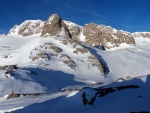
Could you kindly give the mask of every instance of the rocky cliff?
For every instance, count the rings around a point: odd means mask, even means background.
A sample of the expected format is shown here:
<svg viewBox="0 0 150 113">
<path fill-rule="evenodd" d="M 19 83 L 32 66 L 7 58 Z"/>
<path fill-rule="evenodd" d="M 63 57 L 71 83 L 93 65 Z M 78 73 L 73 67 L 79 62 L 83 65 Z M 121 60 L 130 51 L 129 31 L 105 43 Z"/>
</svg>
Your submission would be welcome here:
<svg viewBox="0 0 150 113">
<path fill-rule="evenodd" d="M 60 17 L 60 16 L 56 14 L 52 14 L 54 15 L 51 15 L 45 23 L 42 31 L 41 36 L 48 35 L 56 36 L 57 35 L 62 35 L 62 36 L 71 38 L 71 35 L 66 24 L 64 22 Z"/>
<path fill-rule="evenodd" d="M 134 35 L 128 32 L 120 30 L 116 30 L 116 29 L 109 26 L 101 25 L 99 25 L 92 23 L 87 24 L 84 26 L 83 27 L 76 24 L 72 22 L 66 21 L 63 20 L 59 15 L 55 14 L 54 14 L 50 16 L 46 22 L 39 20 L 28 20 L 19 25 L 13 27 L 8 34 L 10 35 L 17 34 L 15 35 L 25 36 L 38 35 L 44 37 L 48 35 L 53 36 L 62 36 L 71 39 L 76 42 L 81 41 L 86 43 L 92 46 L 101 46 L 105 49 L 109 49 L 120 46 L 120 45 L 124 43 L 127 44 L 135 44 L 135 42 L 133 36 L 139 36 L 150 37 L 150 34 L 145 33 L 141 33 L 139 34 L 135 33 Z"/>
<path fill-rule="evenodd" d="M 116 47 L 117 47 L 121 44 L 123 43 L 130 44 L 135 44 L 135 42 L 133 36 L 132 37 L 131 33 L 124 31 L 120 30 L 116 30 L 116 29 L 109 26 L 102 25 L 98 25 L 93 23 L 89 23 L 91 24 L 86 24 L 83 28 L 83 34 L 85 38 L 84 41 L 85 42 L 90 45 L 94 46 L 98 46 L 100 45 L 104 47 L 104 49 L 110 49 Z"/>
</svg>

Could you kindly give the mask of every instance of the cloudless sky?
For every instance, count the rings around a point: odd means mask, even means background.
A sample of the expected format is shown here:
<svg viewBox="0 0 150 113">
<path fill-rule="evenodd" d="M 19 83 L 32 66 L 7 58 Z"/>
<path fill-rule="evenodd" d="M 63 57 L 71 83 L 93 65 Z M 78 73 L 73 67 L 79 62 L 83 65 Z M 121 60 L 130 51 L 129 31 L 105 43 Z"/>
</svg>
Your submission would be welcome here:
<svg viewBox="0 0 150 113">
<path fill-rule="evenodd" d="M 71 21 L 78 24 L 83 26 L 87 23 L 93 22 L 97 24 L 103 24 L 114 27 L 115 28 L 121 30 L 125 30 L 130 32 L 141 31 L 150 31 L 150 0 L 0 0 L 0 34 L 4 33 L 7 34 L 10 29 L 11 28 L 15 25 L 17 24 L 21 24 L 23 21 L 28 20 L 40 19 L 45 21 L 52 14 L 56 13 L 58 14 L 65 20 Z"/>
</svg>

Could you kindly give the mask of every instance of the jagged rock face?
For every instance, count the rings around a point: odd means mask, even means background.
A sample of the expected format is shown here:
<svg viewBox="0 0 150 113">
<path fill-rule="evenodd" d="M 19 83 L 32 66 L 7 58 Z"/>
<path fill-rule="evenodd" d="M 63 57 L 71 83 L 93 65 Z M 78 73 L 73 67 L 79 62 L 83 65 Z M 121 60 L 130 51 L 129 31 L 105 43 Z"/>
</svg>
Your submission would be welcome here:
<svg viewBox="0 0 150 113">
<path fill-rule="evenodd" d="M 132 36 L 137 37 L 150 38 L 150 32 L 136 32 L 132 34 L 134 35 Z"/>
<path fill-rule="evenodd" d="M 58 16 L 60 15 L 54 14 L 52 15 L 51 15 L 45 23 L 42 31 L 41 36 L 43 36 L 47 34 L 50 35 L 54 36 L 59 35 L 63 35 L 63 36 L 71 38 L 71 35 L 66 25 L 63 20 Z"/>
<path fill-rule="evenodd" d="M 118 46 L 123 43 L 130 44 L 135 44 L 135 42 L 133 36 L 140 37 L 150 37 L 150 34 L 148 33 L 137 33 L 131 34 L 131 33 L 119 30 L 117 30 L 111 27 L 102 25 L 97 25 L 93 23 L 87 24 L 83 27 L 80 26 L 74 23 L 67 21 L 63 21 L 58 14 L 54 14 L 50 16 L 46 22 L 39 20 L 28 20 L 24 22 L 20 25 L 19 26 L 15 26 L 10 30 L 9 34 L 14 34 L 22 36 L 31 36 L 37 34 L 39 34 L 39 36 L 48 36 L 46 35 L 55 36 L 60 36 L 70 40 L 78 42 L 79 41 L 81 41 L 93 46 L 97 46 L 101 45 L 104 49 L 110 49 Z"/>
<path fill-rule="evenodd" d="M 74 41 L 78 41 L 78 37 L 82 29 L 82 27 L 74 23 L 68 21 L 64 21 L 68 28 L 70 33 L 71 33 L 72 38 Z"/>
<path fill-rule="evenodd" d="M 97 25 L 93 23 L 89 23 L 91 24 L 86 24 L 83 29 L 83 34 L 85 37 L 84 41 L 88 44 L 94 46 L 102 45 L 105 48 L 103 49 L 108 49 L 112 48 L 117 47 L 121 44 L 123 43 L 130 44 L 135 44 L 135 42 L 133 36 L 129 33 L 124 31 L 120 31 L 115 29 L 108 26 L 101 25 Z"/>
<path fill-rule="evenodd" d="M 22 24 L 14 26 L 9 32 L 8 34 L 10 35 L 14 35 L 27 36 L 31 36 L 35 34 L 40 34 L 42 31 L 44 24 L 44 22 L 40 20 L 27 20 L 22 23 Z"/>
</svg>

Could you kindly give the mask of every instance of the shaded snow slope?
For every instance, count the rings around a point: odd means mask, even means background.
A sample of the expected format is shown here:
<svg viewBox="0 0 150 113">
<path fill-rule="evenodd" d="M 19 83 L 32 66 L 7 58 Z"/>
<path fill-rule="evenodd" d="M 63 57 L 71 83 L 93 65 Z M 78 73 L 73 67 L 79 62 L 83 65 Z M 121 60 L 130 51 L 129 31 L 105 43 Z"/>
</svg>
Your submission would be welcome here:
<svg viewBox="0 0 150 113">
<path fill-rule="evenodd" d="M 2 105 L 4 105 L 12 106 L 13 105 L 19 107 L 23 106 L 25 103 L 29 105 L 28 106 L 12 112 L 10 113 L 22 113 L 26 112 L 31 113 L 60 113 L 62 112 L 65 113 L 69 112 L 74 113 L 100 113 L 98 112 L 107 113 L 121 113 L 141 112 L 143 111 L 148 112 L 150 111 L 150 107 L 149 103 L 150 95 L 149 87 L 150 83 L 150 78 L 148 75 L 145 82 L 144 83 L 141 79 L 145 78 L 146 77 L 138 78 L 118 83 L 114 83 L 107 85 L 99 86 L 94 88 L 90 87 L 89 88 L 85 88 L 79 91 L 73 91 L 59 92 L 54 94 L 48 95 L 43 95 L 39 97 L 41 98 L 33 97 L 22 97 L 15 99 L 9 100 L 4 104 L 3 101 L 0 105 L 3 107 L 6 107 Z"/>
</svg>

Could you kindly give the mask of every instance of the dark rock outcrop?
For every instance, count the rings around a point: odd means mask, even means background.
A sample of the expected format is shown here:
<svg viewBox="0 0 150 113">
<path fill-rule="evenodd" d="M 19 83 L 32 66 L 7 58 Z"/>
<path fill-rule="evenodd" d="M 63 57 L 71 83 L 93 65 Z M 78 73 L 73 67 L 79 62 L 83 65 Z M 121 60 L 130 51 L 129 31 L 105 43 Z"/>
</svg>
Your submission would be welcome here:
<svg viewBox="0 0 150 113">
<path fill-rule="evenodd" d="M 45 93 L 34 93 L 22 94 L 16 93 L 12 93 L 8 95 L 7 99 L 17 98 L 21 96 L 38 96 L 43 94 L 47 94 Z"/>
<path fill-rule="evenodd" d="M 69 68 L 74 69 L 76 65 L 73 60 L 70 59 L 63 62 L 63 63 L 67 65 L 69 66 L 67 67 L 71 67 Z"/>
<path fill-rule="evenodd" d="M 18 69 L 19 68 L 15 65 L 8 65 L 4 66 L 0 66 L 0 70 L 5 70 L 5 74 L 12 74 L 14 70 Z"/>
<path fill-rule="evenodd" d="M 62 35 L 68 38 L 71 38 L 71 35 L 68 29 L 68 28 L 64 22 L 60 17 L 60 16 L 56 14 L 52 14 L 54 15 L 51 15 L 45 23 L 42 31 L 41 36 L 48 35 L 46 34 L 54 36 L 58 35 Z"/>
<path fill-rule="evenodd" d="M 57 53 L 59 53 L 63 51 L 61 48 L 55 46 L 51 46 L 50 49 Z"/>
<path fill-rule="evenodd" d="M 86 90 L 82 93 L 82 100 L 84 105 L 88 105 L 86 104 L 91 105 L 93 105 L 95 101 L 97 98 L 101 98 L 105 96 L 110 95 L 110 94 L 115 92 L 120 91 L 131 89 L 141 88 L 139 86 L 135 85 L 127 85 L 123 86 L 114 87 L 102 88 L 103 87 L 96 88 L 92 88 L 86 87 L 88 88 L 83 88 L 81 91 L 85 89 L 87 89 L 94 90 L 92 91 L 96 93 L 92 93 L 92 95 L 91 95 L 87 92 L 86 91 Z"/>
<path fill-rule="evenodd" d="M 34 61 L 40 59 L 45 59 L 50 60 L 50 58 L 51 60 L 50 55 L 46 54 L 48 53 L 41 52 L 39 53 L 34 57 L 31 58 L 33 62 Z"/>
<path fill-rule="evenodd" d="M 97 25 L 93 23 L 89 23 L 91 24 L 86 24 L 83 28 L 83 34 L 85 37 L 85 42 L 90 45 L 94 46 L 98 46 L 100 45 L 104 47 L 104 49 L 110 49 L 116 47 L 117 47 L 121 44 L 123 43 L 130 44 L 135 44 L 135 42 L 133 36 L 132 37 L 131 33 L 119 30 L 117 30 L 111 27 L 102 25 Z"/>
</svg>

